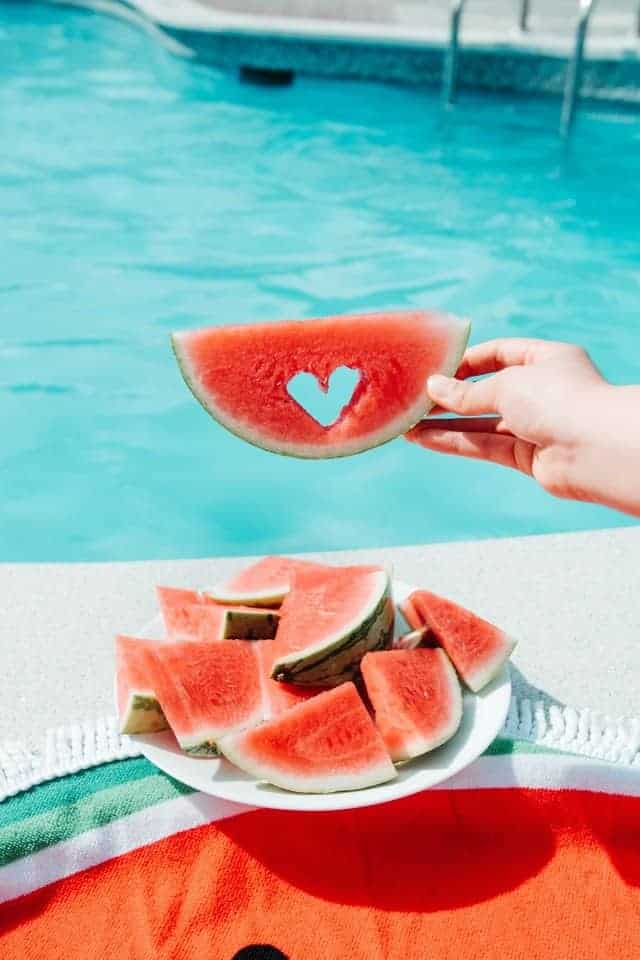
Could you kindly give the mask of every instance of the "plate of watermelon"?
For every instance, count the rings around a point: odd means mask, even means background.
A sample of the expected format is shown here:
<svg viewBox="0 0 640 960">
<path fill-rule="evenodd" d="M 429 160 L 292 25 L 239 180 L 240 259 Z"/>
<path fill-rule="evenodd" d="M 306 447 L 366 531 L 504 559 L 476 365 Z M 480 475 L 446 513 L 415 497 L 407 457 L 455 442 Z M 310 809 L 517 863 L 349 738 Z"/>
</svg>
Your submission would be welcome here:
<svg viewBox="0 0 640 960">
<path fill-rule="evenodd" d="M 143 754 L 162 771 L 195 789 L 250 806 L 315 811 L 343 809 L 383 803 L 435 786 L 469 765 L 487 748 L 503 726 L 512 693 L 507 661 L 516 643 L 503 631 L 450 600 L 393 579 L 388 570 L 374 565 L 340 567 L 281 557 L 265 557 L 218 586 L 195 590 L 158 587 L 160 614 L 137 635 L 116 637 L 116 694 L 121 731 L 135 739 Z"/>
</svg>

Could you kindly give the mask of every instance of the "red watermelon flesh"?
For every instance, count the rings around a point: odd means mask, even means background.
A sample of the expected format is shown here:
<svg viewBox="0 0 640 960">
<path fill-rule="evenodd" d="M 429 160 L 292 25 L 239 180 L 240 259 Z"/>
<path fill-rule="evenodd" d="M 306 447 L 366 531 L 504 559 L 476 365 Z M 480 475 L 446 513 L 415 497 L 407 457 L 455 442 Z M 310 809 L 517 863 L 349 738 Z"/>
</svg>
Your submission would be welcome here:
<svg viewBox="0 0 640 960">
<path fill-rule="evenodd" d="M 218 740 L 226 734 L 247 728 L 261 722 L 264 715 L 260 675 L 256 645 L 242 640 L 222 640 L 216 643 L 189 641 L 157 645 L 151 669 L 150 684 L 182 749 L 193 755 L 207 756 L 216 755 Z"/>
<path fill-rule="evenodd" d="M 237 605 L 219 605 L 205 595 L 192 590 L 167 587 L 157 587 L 157 594 L 168 637 L 173 640 L 216 640 L 228 638 L 243 639 L 256 639 L 274 636 L 277 626 L 278 615 L 276 611 Z"/>
<path fill-rule="evenodd" d="M 226 737 L 220 743 L 221 752 L 234 764 L 255 777 L 291 791 L 324 793 L 364 788 L 388 781 L 397 775 L 380 735 L 352 683 L 346 684 L 318 695 L 260 726 L 240 734 Z"/>
<path fill-rule="evenodd" d="M 394 609 L 390 593 L 389 574 L 380 567 L 368 566 L 299 569 L 293 574 L 292 587 L 281 608 L 281 620 L 274 646 L 273 678 L 279 681 L 317 686 L 334 686 L 357 675 L 360 659 L 369 649 L 379 649 L 389 645 L 393 634 Z"/>
<path fill-rule="evenodd" d="M 168 724 L 149 681 L 155 646 L 154 642 L 119 635 L 116 639 L 116 671 L 117 699 L 120 732 L 128 735 L 151 733 L 166 729 Z"/>
<path fill-rule="evenodd" d="M 308 458 L 325 458 L 355 454 L 385 442 L 410 430 L 433 406 L 426 389 L 428 377 L 435 373 L 454 374 L 461 360 L 469 334 L 469 323 L 456 318 L 420 311 L 350 316 L 336 316 L 311 320 L 209 328 L 172 334 L 172 343 L 182 373 L 190 389 L 212 417 L 241 438 L 273 452 Z M 288 393 L 288 383 L 301 372 L 315 376 L 322 391 L 327 392 L 332 372 L 341 366 L 360 372 L 360 379 L 352 397 L 333 424 L 323 427 Z"/>
<path fill-rule="evenodd" d="M 423 590 L 415 592 L 410 596 L 415 609 L 424 624 L 430 628 L 436 640 L 445 650 L 461 678 L 470 689 L 477 692 L 487 685 L 499 672 L 515 647 L 516 641 L 488 621 L 449 600 Z"/>
<path fill-rule="evenodd" d="M 271 640 L 264 640 L 256 645 L 261 673 L 265 717 L 268 719 L 276 716 L 295 705 L 311 698 L 324 690 L 326 688 L 279 682 L 271 678 L 271 674 L 275 658 L 277 654 L 277 643 Z"/>
<path fill-rule="evenodd" d="M 202 602 L 201 594 L 196 591 L 170 587 L 158 586 L 156 590 L 161 612 L 165 625 L 167 636 L 172 639 L 189 638 L 197 636 L 198 631 L 197 620 L 194 616 L 194 608 Z"/>
<path fill-rule="evenodd" d="M 268 556 L 254 563 L 212 590 L 207 591 L 207 596 L 219 603 L 228 604 L 243 604 L 247 606 L 257 606 L 276 607 L 280 605 L 289 590 L 291 577 L 297 569 L 320 569 L 321 565 L 301 560 L 278 556 Z"/>
<path fill-rule="evenodd" d="M 392 759 L 397 762 L 417 757 L 440 746 L 450 739 L 458 729 L 462 718 L 462 697 L 458 678 L 445 652 L 437 647 L 411 650 L 394 650 L 370 653 L 364 657 L 361 666 L 368 696 L 375 713 L 375 721 Z"/>
</svg>

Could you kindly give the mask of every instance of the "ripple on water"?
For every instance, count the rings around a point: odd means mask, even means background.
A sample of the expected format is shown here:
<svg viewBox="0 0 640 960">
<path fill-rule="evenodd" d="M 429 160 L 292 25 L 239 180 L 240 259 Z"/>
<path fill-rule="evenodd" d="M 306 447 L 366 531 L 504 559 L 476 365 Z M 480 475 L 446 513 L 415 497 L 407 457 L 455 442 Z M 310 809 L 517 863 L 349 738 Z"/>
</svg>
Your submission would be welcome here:
<svg viewBox="0 0 640 960">
<path fill-rule="evenodd" d="M 473 318 L 475 340 L 510 334 L 577 340 L 587 346 L 605 373 L 620 382 L 639 380 L 640 179 L 629 174 L 640 147 L 639 114 L 581 109 L 571 149 L 565 152 L 556 136 L 557 102 L 465 96 L 444 119 L 435 92 L 299 78 L 289 89 L 263 90 L 238 83 L 236 78 L 173 56 L 131 25 L 61 7 L 0 3 L 2 123 L 14 132 L 0 150 L 0 414 L 4 431 L 0 448 L 0 560 L 73 560 L 238 554 L 420 542 L 610 525 L 622 519 L 597 508 L 554 500 L 514 473 L 439 457 L 399 441 L 354 459 L 312 463 L 276 457 L 243 443 L 213 424 L 185 387 L 171 353 L 167 334 L 173 329 L 395 307 L 443 309 Z"/>
</svg>

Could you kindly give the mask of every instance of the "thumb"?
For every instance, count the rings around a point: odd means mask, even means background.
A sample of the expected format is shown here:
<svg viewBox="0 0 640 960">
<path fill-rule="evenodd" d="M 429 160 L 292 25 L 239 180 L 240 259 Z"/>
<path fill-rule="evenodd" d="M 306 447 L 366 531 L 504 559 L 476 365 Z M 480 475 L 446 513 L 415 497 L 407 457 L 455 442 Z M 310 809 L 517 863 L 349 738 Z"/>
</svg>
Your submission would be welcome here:
<svg viewBox="0 0 640 960">
<path fill-rule="evenodd" d="M 479 415 L 491 413 L 497 413 L 496 378 L 492 377 L 476 381 L 462 381 L 437 374 L 430 377 L 427 384 L 428 393 L 432 400 L 445 410 L 462 415 Z"/>
</svg>

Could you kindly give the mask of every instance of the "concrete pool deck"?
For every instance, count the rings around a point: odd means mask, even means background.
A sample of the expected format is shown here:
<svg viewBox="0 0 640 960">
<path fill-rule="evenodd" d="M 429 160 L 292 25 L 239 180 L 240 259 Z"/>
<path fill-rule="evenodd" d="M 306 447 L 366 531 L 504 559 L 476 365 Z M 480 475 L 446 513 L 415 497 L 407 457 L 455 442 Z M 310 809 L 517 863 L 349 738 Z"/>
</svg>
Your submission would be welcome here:
<svg viewBox="0 0 640 960">
<path fill-rule="evenodd" d="M 501 625 L 520 641 L 514 656 L 514 691 L 521 700 L 528 699 L 594 710 L 615 718 L 640 716 L 640 624 L 640 526 L 583 533 L 431 545 L 312 555 L 337 562 L 392 562 L 396 578 L 449 595 Z M 113 636 L 119 632 L 136 634 L 156 613 L 154 586 L 159 583 L 181 586 L 213 584 L 243 563 L 242 558 L 124 563 L 68 564 L 0 564 L 2 607 L 1 648 L 3 663 L 3 695 L 0 699 L 0 743 L 16 740 L 38 749 L 48 728 L 89 721 L 113 713 Z M 640 725 L 631 723 L 632 739 L 640 744 Z"/>
</svg>

